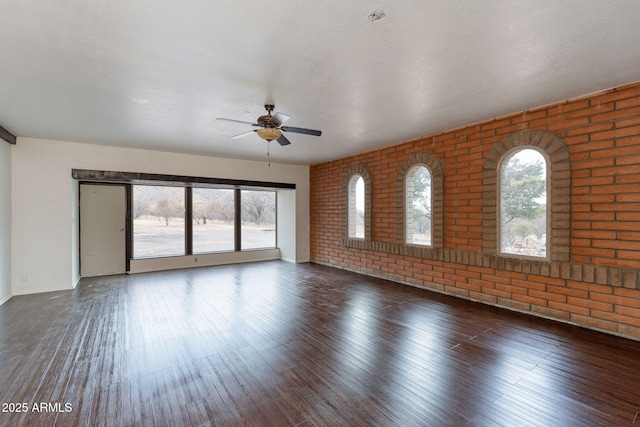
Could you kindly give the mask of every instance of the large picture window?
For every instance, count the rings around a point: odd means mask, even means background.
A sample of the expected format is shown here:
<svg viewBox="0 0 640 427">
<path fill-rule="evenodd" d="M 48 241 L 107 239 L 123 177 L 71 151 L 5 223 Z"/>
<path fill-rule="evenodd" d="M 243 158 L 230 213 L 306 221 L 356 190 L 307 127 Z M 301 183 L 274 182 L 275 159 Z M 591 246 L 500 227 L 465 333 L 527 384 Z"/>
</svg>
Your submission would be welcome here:
<svg viewBox="0 0 640 427">
<path fill-rule="evenodd" d="M 178 186 L 134 185 L 132 188 L 133 258 L 148 258 L 246 250 L 275 248 L 277 244 L 276 236 L 277 192 L 272 190 L 259 190 L 216 188 L 197 188 Z"/>
<path fill-rule="evenodd" d="M 547 226 L 548 222 L 547 207 L 547 163 L 544 156 L 535 149 L 525 148 L 508 153 L 503 160 L 500 167 L 499 207 L 500 217 L 500 249 L 502 253 L 546 258 L 547 254 Z"/>
<path fill-rule="evenodd" d="M 133 190 L 133 225 L 134 249 L 133 254 L 134 258 L 185 255 L 185 189 L 181 187 L 147 186 L 134 185 Z"/>
<path fill-rule="evenodd" d="M 201 253 L 231 251 L 235 250 L 234 217 L 234 190 L 226 189 L 194 188 L 192 193 L 193 245 L 193 253 Z"/>
<path fill-rule="evenodd" d="M 276 246 L 276 193 L 272 191 L 262 191 L 242 190 L 241 195 L 241 218 L 242 222 L 241 231 L 241 246 L 243 250 L 250 249 L 270 248 Z"/>
</svg>

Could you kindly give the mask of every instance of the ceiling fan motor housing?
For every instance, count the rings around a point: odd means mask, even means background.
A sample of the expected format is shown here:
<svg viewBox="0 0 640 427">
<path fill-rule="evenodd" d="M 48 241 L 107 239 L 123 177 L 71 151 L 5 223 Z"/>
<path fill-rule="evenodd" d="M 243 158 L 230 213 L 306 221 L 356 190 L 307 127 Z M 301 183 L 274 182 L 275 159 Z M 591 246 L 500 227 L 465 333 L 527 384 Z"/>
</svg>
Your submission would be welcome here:
<svg viewBox="0 0 640 427">
<path fill-rule="evenodd" d="M 266 108 L 268 114 L 266 115 L 260 116 L 257 121 L 260 126 L 265 127 L 275 128 L 279 125 L 278 124 L 273 122 L 272 119 L 272 111 L 274 110 L 275 106 L 272 104 L 265 104 L 265 110 Z"/>
<path fill-rule="evenodd" d="M 277 124 L 271 120 L 273 116 L 269 115 L 263 115 L 265 116 L 260 116 L 257 121 L 260 126 L 265 127 L 277 128 Z"/>
</svg>

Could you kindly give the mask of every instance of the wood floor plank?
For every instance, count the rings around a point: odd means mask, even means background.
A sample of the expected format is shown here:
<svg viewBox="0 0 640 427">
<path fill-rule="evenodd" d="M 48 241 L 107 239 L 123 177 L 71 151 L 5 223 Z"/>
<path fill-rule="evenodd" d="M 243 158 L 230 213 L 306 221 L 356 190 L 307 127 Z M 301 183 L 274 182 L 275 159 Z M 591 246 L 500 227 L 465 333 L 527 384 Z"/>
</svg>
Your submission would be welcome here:
<svg viewBox="0 0 640 427">
<path fill-rule="evenodd" d="M 72 291 L 14 297 L 0 307 L 0 403 L 26 403 L 27 412 L 0 412 L 0 425 L 10 426 L 370 426 L 631 425 L 640 410 L 640 342 L 628 340 L 319 265 L 269 262 L 85 279 Z"/>
</svg>

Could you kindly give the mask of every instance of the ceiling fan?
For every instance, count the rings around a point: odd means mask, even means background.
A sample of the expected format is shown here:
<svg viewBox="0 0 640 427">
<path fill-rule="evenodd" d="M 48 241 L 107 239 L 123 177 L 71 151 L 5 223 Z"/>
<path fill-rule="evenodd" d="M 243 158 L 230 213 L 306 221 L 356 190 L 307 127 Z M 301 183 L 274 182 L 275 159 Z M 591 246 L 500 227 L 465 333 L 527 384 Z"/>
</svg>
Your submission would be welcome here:
<svg viewBox="0 0 640 427">
<path fill-rule="evenodd" d="M 274 104 L 266 104 L 265 107 L 267 114 L 259 117 L 256 123 L 238 120 L 223 118 L 216 118 L 220 120 L 247 124 L 261 128 L 248 131 L 231 137 L 231 139 L 235 139 L 243 137 L 255 132 L 261 138 L 269 142 L 275 139 L 282 146 L 290 145 L 290 141 L 285 136 L 282 132 L 290 132 L 316 136 L 320 136 L 322 132 L 318 130 L 287 126 L 281 126 L 290 118 L 288 115 L 278 112 L 272 115 L 274 108 Z"/>
</svg>

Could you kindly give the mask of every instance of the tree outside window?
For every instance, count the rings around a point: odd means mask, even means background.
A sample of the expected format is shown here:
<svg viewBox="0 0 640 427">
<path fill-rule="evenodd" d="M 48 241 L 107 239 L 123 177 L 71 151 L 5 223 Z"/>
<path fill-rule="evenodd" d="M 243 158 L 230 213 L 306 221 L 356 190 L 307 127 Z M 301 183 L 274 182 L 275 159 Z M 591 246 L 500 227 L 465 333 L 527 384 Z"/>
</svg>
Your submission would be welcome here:
<svg viewBox="0 0 640 427">
<path fill-rule="evenodd" d="M 133 254 L 135 258 L 181 255 L 185 255 L 185 189 L 181 187 L 151 186 L 136 185 L 133 188 L 133 244 Z"/>
<path fill-rule="evenodd" d="M 235 247 L 234 234 L 234 190 L 230 189 L 200 188 L 194 188 L 192 200 L 193 232 L 193 253 L 205 253 L 225 251 L 233 251 Z"/>
<path fill-rule="evenodd" d="M 500 170 L 500 237 L 502 253 L 546 258 L 547 246 L 547 166 L 545 158 L 539 151 L 532 149 L 522 149 L 508 155 L 502 163 Z"/>
<path fill-rule="evenodd" d="M 174 186 L 133 185 L 133 258 L 146 258 L 189 255 L 231 251 L 276 248 L 277 242 L 276 222 L 277 216 L 277 192 L 272 190 L 239 190 L 241 204 L 241 208 L 236 212 L 236 190 L 223 188 L 188 188 L 181 186 Z M 241 242 L 236 242 L 237 231 L 241 232 Z M 187 209 L 186 202 L 191 199 L 191 209 Z M 240 231 L 235 228 L 239 224 Z"/>
<path fill-rule="evenodd" d="M 264 191 L 242 190 L 241 195 L 242 208 L 241 209 L 241 218 L 242 222 L 241 229 L 242 240 L 241 245 L 242 249 L 252 249 L 276 247 L 276 193 L 273 191 Z"/>
<path fill-rule="evenodd" d="M 416 165 L 408 171 L 405 182 L 406 230 L 406 243 L 422 245 L 432 245 L 432 205 L 431 174 L 426 166 L 420 165 Z"/>
</svg>

